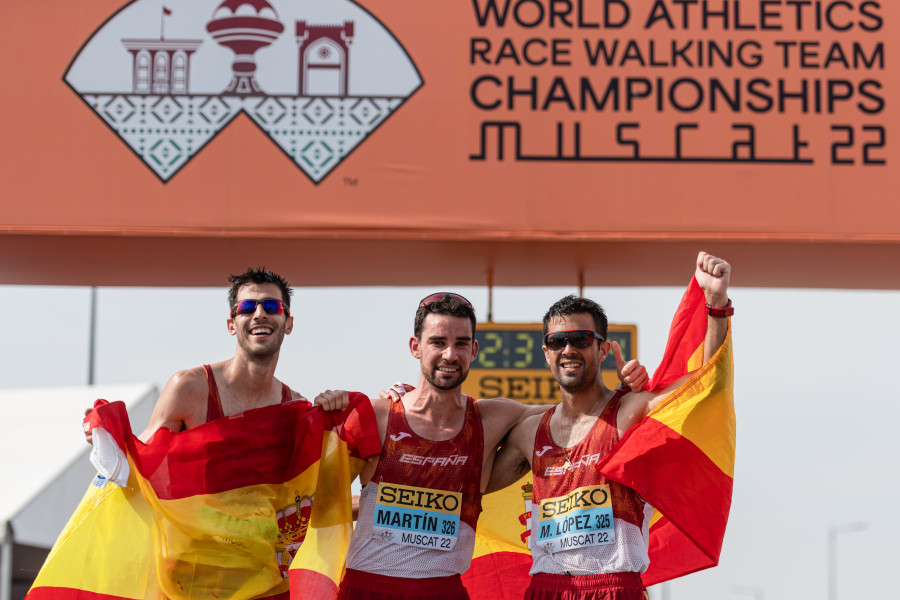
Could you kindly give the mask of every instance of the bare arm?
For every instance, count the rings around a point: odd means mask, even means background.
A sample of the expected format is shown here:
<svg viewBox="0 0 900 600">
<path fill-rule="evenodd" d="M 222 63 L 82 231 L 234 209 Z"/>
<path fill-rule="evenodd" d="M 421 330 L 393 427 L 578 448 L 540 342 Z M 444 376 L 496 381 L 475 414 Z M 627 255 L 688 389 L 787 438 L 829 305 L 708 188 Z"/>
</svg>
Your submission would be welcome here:
<svg viewBox="0 0 900 600">
<path fill-rule="evenodd" d="M 704 252 L 699 252 L 695 277 L 698 283 L 705 293 L 706 301 L 711 307 L 725 307 L 728 302 L 728 288 L 730 281 L 731 265 L 722 259 L 715 257 Z M 708 316 L 707 321 L 707 329 L 704 344 L 704 363 L 710 360 L 725 340 L 728 328 L 728 322 L 726 318 Z"/>
<path fill-rule="evenodd" d="M 531 459 L 536 431 L 541 419 L 541 413 L 530 416 L 514 427 L 494 457 L 490 478 L 484 493 L 491 493 L 502 489 L 516 482 L 531 469 Z"/>
<path fill-rule="evenodd" d="M 391 400 L 384 398 L 373 398 L 371 401 L 373 410 L 375 413 L 380 442 L 383 448 L 385 442 L 388 418 L 389 418 Z M 361 485 L 365 486 L 369 483 L 377 468 L 380 458 L 380 454 L 368 458 L 366 463 L 363 467 L 360 472 L 359 478 Z"/>
<path fill-rule="evenodd" d="M 695 278 L 703 290 L 708 304 L 714 307 L 725 307 L 728 301 L 728 287 L 730 283 L 731 264 L 705 252 L 699 252 L 696 263 Z M 623 398 L 618 420 L 619 429 L 622 433 L 641 420 L 654 408 L 689 378 L 690 373 L 674 381 L 664 389 L 653 392 L 646 391 L 628 394 Z M 703 346 L 704 363 L 711 359 L 724 342 L 728 329 L 728 319 L 724 318 L 708 316 L 706 333 Z"/>
</svg>

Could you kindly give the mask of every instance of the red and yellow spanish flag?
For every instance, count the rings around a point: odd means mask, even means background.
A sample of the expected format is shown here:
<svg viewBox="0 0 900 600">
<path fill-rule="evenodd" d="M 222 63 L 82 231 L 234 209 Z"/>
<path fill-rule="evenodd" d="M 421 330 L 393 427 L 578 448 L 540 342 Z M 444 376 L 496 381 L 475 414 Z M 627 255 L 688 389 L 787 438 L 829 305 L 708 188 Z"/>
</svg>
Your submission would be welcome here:
<svg viewBox="0 0 900 600">
<path fill-rule="evenodd" d="M 532 476 L 529 472 L 513 485 L 482 497 L 483 510 L 477 525 L 475 546 L 471 566 L 462 576 L 463 582 L 472 600 L 521 600 L 530 581 L 529 572 L 532 562 L 528 541 L 530 530 L 532 487 Z"/>
<path fill-rule="evenodd" d="M 647 387 L 660 391 L 687 373 L 696 372 L 627 434 L 599 466 L 605 476 L 634 488 L 656 509 L 650 524 L 650 566 L 642 580 L 648 586 L 717 564 L 731 503 L 735 442 L 735 425 L 730 323 L 726 342 L 705 366 L 702 361 L 707 322 L 704 293 L 693 279 L 684 295 L 673 320 L 663 359 Z M 483 497 L 484 510 L 476 531 L 476 545 L 472 567 L 462 576 L 472 600 L 520 600 L 529 581 L 530 553 L 526 545 L 529 529 L 532 478 L 530 473 L 515 485 Z"/>
<path fill-rule="evenodd" d="M 351 409 L 340 415 L 326 413 L 302 400 L 261 408 L 213 421 L 178 434 L 161 428 L 146 445 L 133 435 L 123 403 L 99 401 L 88 419 L 92 427 L 106 431 L 121 453 L 123 463 L 113 470 L 128 470 L 127 483 L 121 487 L 101 477 L 95 480 L 51 551 L 27 599 L 93 600 L 214 597 L 224 599 L 289 598 L 288 568 L 320 512 L 327 514 L 334 504 L 344 504 L 349 512 L 349 479 L 338 482 L 328 461 L 363 464 L 361 458 L 381 452 L 374 414 L 366 396 L 351 393 Z"/>
<path fill-rule="evenodd" d="M 725 341 L 710 361 L 701 365 L 707 320 L 704 294 L 695 280 L 691 281 L 673 321 L 663 361 L 649 384 L 650 390 L 660 390 L 680 377 L 693 371 L 689 379 L 652 410 L 644 420 L 627 432 L 614 450 L 598 464 L 597 468 L 604 476 L 631 487 L 656 509 L 650 524 L 650 567 L 642 576 L 645 585 L 652 585 L 717 565 L 721 550 L 731 504 L 735 456 L 736 428 L 733 393 L 733 365 L 730 327 Z"/>
<path fill-rule="evenodd" d="M 367 458 L 381 452 L 381 445 L 373 409 L 366 398 L 367 412 L 356 410 L 352 404 L 344 413 L 324 413 L 332 421 L 326 424 L 326 433 L 322 448 L 322 466 L 316 494 L 325 500 L 314 505 L 312 516 L 305 538 L 290 566 L 290 600 L 326 600 L 335 598 L 345 570 L 345 563 L 353 528 L 352 508 L 350 502 L 349 483 L 357 478 Z M 347 446 L 347 432 L 367 431 L 364 441 L 357 440 L 355 448 Z"/>
</svg>

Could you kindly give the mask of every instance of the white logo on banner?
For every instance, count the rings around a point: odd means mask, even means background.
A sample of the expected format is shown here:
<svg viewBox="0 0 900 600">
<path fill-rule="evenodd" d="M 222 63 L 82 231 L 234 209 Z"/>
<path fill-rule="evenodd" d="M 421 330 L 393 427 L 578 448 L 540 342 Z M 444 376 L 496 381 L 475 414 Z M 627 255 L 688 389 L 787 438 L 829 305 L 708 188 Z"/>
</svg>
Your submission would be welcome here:
<svg viewBox="0 0 900 600">
<path fill-rule="evenodd" d="M 423 84 L 410 57 L 390 32 L 366 10 L 349 0 L 135 0 L 118 11 L 89 38 L 71 64 L 63 79 L 163 181 L 167 181 L 237 116 L 244 112 L 313 182 L 318 183 Z"/>
</svg>

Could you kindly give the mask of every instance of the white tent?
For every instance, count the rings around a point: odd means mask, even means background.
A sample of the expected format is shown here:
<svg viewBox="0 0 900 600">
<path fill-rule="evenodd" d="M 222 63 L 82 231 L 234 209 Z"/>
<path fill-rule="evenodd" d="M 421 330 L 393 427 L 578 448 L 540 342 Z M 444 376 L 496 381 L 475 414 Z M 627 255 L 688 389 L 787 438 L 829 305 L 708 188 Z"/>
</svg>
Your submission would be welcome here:
<svg viewBox="0 0 900 600">
<path fill-rule="evenodd" d="M 0 495 L 0 539 L 3 548 L 0 554 L 0 600 L 17 600 L 24 597 L 50 549 L 93 478 L 95 471 L 89 461 L 90 446 L 85 442 L 81 422 L 86 408 L 99 398 L 125 401 L 134 430 L 139 433 L 146 425 L 159 393 L 155 386 L 148 384 L 133 385 L 103 385 L 57 388 L 0 389 L 0 455 L 3 459 L 0 475 L 3 490 Z"/>
</svg>

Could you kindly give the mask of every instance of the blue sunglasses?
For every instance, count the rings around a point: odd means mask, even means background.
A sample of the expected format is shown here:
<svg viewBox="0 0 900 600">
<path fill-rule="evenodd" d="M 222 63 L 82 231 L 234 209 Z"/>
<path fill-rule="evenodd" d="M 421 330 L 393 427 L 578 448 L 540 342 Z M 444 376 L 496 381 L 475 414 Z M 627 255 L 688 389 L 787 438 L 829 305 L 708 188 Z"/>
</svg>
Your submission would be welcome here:
<svg viewBox="0 0 900 600">
<path fill-rule="evenodd" d="M 277 314 L 283 314 L 290 316 L 289 308 L 280 300 L 268 298 L 263 300 L 251 299 L 247 299 L 239 301 L 232 307 L 231 316 L 233 318 L 237 315 L 249 315 L 255 313 L 258 305 L 262 305 L 265 312 L 270 315 Z"/>
</svg>

